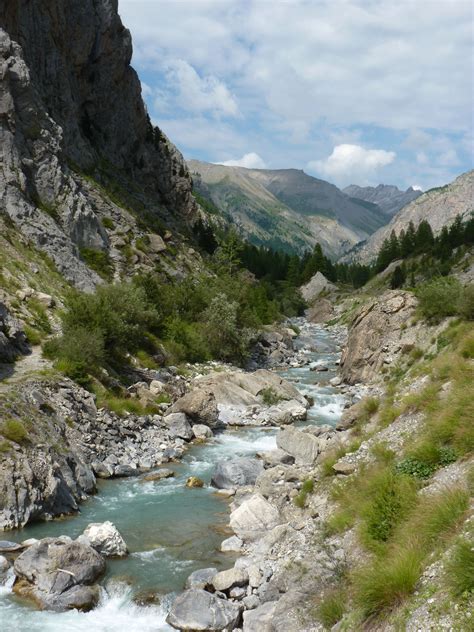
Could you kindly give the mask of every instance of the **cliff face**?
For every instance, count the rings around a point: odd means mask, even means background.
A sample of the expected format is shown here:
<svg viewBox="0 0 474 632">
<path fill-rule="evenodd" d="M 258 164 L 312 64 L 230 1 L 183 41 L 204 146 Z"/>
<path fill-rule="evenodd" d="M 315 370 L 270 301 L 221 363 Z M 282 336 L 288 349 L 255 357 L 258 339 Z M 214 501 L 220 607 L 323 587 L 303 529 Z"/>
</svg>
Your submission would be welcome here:
<svg viewBox="0 0 474 632">
<path fill-rule="evenodd" d="M 162 133 L 151 125 L 141 97 L 140 81 L 130 65 L 132 50 L 130 33 L 122 24 L 117 12 L 117 0 L 12 0 L 0 6 L 0 133 L 2 152 L 0 171 L 0 199 L 2 208 L 31 240 L 49 254 L 66 277 L 80 287 L 92 287 L 99 279 L 79 260 L 77 247 L 89 247 L 108 250 L 109 238 L 100 221 L 96 196 L 90 196 L 83 176 L 85 172 L 94 178 L 104 170 L 118 179 L 127 178 L 126 187 L 147 211 L 179 226 L 192 219 L 196 212 L 190 177 L 181 155 Z"/>
</svg>

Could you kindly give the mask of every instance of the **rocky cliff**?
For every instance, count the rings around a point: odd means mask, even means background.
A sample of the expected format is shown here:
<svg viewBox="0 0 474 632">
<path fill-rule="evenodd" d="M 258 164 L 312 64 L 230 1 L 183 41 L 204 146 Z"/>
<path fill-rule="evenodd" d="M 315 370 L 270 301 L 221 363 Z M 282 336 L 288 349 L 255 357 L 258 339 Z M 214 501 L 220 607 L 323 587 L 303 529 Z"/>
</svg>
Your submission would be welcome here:
<svg viewBox="0 0 474 632">
<path fill-rule="evenodd" d="M 380 184 L 376 187 L 362 187 L 355 185 L 351 185 L 343 189 L 344 193 L 353 198 L 377 205 L 388 217 L 392 216 L 405 206 L 422 195 L 422 191 L 413 189 L 411 186 L 405 191 L 400 190 L 397 186 Z"/>
<path fill-rule="evenodd" d="M 89 289 L 100 280 L 80 257 L 80 248 L 90 248 L 109 253 L 111 237 L 103 222 L 104 216 L 114 216 L 113 224 L 134 226 L 134 219 L 147 220 L 155 230 L 158 218 L 180 228 L 196 214 L 197 208 L 192 195 L 191 180 L 181 155 L 159 129 L 152 126 L 141 97 L 140 81 L 130 65 L 132 50 L 130 34 L 117 15 L 117 0 L 90 0 L 40 1 L 14 0 L 0 6 L 0 134 L 2 151 L 0 177 L 0 207 L 34 245 L 46 251 L 66 278 L 84 289 Z"/>
</svg>

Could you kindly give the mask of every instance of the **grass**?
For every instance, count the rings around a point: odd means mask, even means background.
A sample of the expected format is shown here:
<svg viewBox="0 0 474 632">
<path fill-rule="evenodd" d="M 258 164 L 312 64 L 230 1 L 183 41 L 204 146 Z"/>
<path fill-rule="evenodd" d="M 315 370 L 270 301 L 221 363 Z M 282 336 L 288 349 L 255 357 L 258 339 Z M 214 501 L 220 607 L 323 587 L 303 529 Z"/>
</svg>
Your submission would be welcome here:
<svg viewBox="0 0 474 632">
<path fill-rule="evenodd" d="M 455 545 L 451 556 L 446 565 L 446 581 L 451 594 L 455 599 L 474 592 L 474 548 L 473 543 L 462 537 Z"/>
<path fill-rule="evenodd" d="M 28 325 L 24 325 L 24 331 L 27 337 L 29 343 L 34 346 L 41 344 L 43 337 L 40 331 Z"/>
<path fill-rule="evenodd" d="M 304 482 L 298 494 L 294 499 L 294 504 L 301 509 L 305 507 L 307 498 L 309 494 L 313 492 L 314 488 L 314 482 L 311 478 L 304 481 Z"/>
<path fill-rule="evenodd" d="M 0 453 L 7 453 L 11 451 L 12 447 L 10 442 L 5 440 L 1 440 L 3 441 L 0 441 Z"/>
<path fill-rule="evenodd" d="M 335 589 L 326 593 L 316 608 L 316 617 L 326 629 L 330 629 L 342 619 L 346 610 L 346 597 L 345 592 L 339 589 Z"/>
<path fill-rule="evenodd" d="M 21 420 L 9 418 L 4 421 L 0 427 L 0 433 L 7 439 L 18 444 L 21 444 L 25 442 L 28 436 L 28 432 Z"/>
<path fill-rule="evenodd" d="M 433 496 L 421 498 L 407 519 L 400 524 L 394 534 L 389 547 L 376 557 L 374 561 L 361 568 L 353 574 L 352 579 L 356 603 L 361 606 L 366 617 L 383 613 L 397 606 L 414 591 L 428 555 L 442 545 L 455 531 L 460 524 L 468 507 L 469 496 L 466 490 L 454 488 L 444 490 Z"/>
</svg>

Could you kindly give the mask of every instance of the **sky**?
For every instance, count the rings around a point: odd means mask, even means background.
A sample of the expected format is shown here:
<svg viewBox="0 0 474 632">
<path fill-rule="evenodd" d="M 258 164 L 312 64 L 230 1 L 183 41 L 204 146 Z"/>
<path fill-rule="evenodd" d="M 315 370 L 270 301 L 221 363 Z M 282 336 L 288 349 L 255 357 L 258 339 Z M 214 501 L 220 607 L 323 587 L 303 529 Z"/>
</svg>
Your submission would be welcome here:
<svg viewBox="0 0 474 632">
<path fill-rule="evenodd" d="M 342 187 L 352 184 L 366 185 L 393 184 L 405 189 L 411 186 L 425 190 L 452 181 L 457 175 L 473 168 L 473 6 L 470 1 L 454 0 L 119 0 L 119 13 L 132 35 L 134 50 L 132 63 L 142 81 L 142 92 L 151 118 L 169 137 L 187 158 L 251 168 L 297 168 Z"/>
</svg>

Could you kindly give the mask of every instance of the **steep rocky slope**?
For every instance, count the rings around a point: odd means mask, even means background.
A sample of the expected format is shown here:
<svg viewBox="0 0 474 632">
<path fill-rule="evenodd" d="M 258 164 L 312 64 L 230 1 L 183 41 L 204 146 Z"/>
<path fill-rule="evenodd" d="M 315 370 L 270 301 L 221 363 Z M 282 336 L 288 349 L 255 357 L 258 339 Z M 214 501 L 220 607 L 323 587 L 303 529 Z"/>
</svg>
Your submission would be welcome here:
<svg viewBox="0 0 474 632">
<path fill-rule="evenodd" d="M 350 198 L 333 185 L 308 175 L 297 169 L 273 170 L 258 170 L 218 165 L 192 160 L 187 163 L 194 176 L 196 188 L 202 196 L 210 199 L 227 218 L 239 225 L 244 235 L 253 242 L 300 251 L 310 248 L 318 241 L 328 255 L 338 256 L 359 241 L 364 239 L 388 220 L 377 206 Z"/>
<path fill-rule="evenodd" d="M 142 100 L 139 79 L 130 64 L 132 50 L 130 34 L 118 17 L 116 0 L 97 0 L 57 2 L 14 0 L 0 6 L 0 131 L 2 154 L 0 177 L 0 210 L 9 216 L 25 236 L 50 256 L 67 279 L 83 289 L 90 289 L 100 280 L 79 254 L 85 248 L 108 253 L 114 248 L 114 230 L 127 228 L 129 233 L 140 224 L 143 233 L 159 231 L 160 221 L 182 229 L 198 213 L 191 189 L 191 180 L 181 155 L 162 133 L 151 125 Z"/>
<path fill-rule="evenodd" d="M 376 231 L 366 242 L 346 256 L 346 261 L 351 259 L 363 263 L 369 262 L 375 258 L 385 239 L 390 236 L 393 230 L 398 236 L 402 230 L 406 229 L 411 220 L 416 227 L 423 220 L 428 220 L 433 230 L 434 234 L 438 234 L 444 226 L 449 226 L 459 214 L 463 219 L 467 219 L 474 210 L 474 171 L 470 171 L 461 175 L 448 185 L 430 190 L 400 210 L 387 225 Z"/>
<path fill-rule="evenodd" d="M 351 185 L 343 189 L 343 192 L 352 198 L 365 201 L 369 203 L 377 205 L 387 216 L 391 217 L 401 209 L 408 204 L 419 197 L 423 192 L 410 187 L 405 191 L 400 190 L 397 186 L 380 184 L 376 187 L 361 187 L 357 185 Z"/>
</svg>

